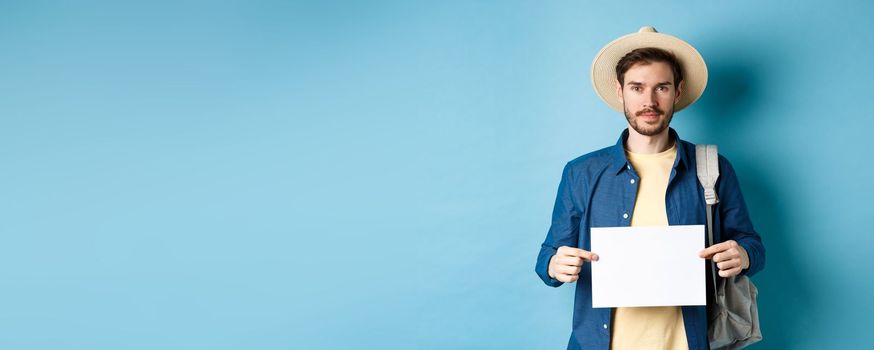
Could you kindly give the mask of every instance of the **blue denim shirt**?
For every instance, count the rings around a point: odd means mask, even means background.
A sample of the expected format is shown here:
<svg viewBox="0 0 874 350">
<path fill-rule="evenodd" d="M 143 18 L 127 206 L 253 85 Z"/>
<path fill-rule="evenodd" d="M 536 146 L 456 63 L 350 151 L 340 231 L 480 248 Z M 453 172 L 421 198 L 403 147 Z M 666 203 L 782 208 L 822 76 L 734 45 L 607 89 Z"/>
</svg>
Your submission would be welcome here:
<svg viewBox="0 0 874 350">
<path fill-rule="evenodd" d="M 564 283 L 548 276 L 548 262 L 560 246 L 569 246 L 590 250 L 590 228 L 630 226 L 638 188 L 630 183 L 631 178 L 638 182 L 640 178 L 625 156 L 624 145 L 629 133 L 626 128 L 615 145 L 583 155 L 567 163 L 563 170 L 552 217 L 552 223 L 538 255 L 535 271 L 548 286 L 557 287 Z M 752 275 L 763 269 L 765 258 L 765 249 L 750 220 L 735 172 L 728 160 L 720 155 L 719 160 L 720 175 L 716 187 L 719 203 L 714 206 L 714 241 L 734 240 L 747 251 L 751 266 L 741 273 Z M 699 183 L 696 172 L 695 144 L 680 140 L 674 129 L 670 129 L 670 135 L 677 143 L 677 156 L 671 172 L 665 198 L 669 225 L 705 225 L 705 207 L 702 187 Z M 581 271 L 576 285 L 572 332 L 567 349 L 610 349 L 612 308 L 592 308 L 590 263 L 585 263 Z M 689 349 L 708 349 L 706 306 L 683 306 L 682 311 Z M 713 295 L 708 264 L 702 264 L 702 274 L 708 274 L 708 296 Z"/>
</svg>

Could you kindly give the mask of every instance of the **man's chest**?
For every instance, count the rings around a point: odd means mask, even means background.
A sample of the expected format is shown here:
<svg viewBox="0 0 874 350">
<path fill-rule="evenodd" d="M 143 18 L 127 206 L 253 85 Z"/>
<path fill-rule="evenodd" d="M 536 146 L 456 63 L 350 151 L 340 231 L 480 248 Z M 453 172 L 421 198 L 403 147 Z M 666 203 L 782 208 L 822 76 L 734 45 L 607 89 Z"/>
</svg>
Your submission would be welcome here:
<svg viewBox="0 0 874 350">
<path fill-rule="evenodd" d="M 585 215 L 580 217 L 580 228 L 601 227 L 615 227 L 630 226 L 639 194 L 641 179 L 631 172 L 623 172 L 616 175 L 607 175 L 593 180 L 589 191 L 582 193 L 578 193 L 577 203 L 583 203 Z M 670 178 L 664 186 L 664 207 L 669 225 L 682 225 L 703 224 L 705 217 L 703 199 L 697 179 L 694 174 L 684 173 L 679 173 Z M 657 200 L 650 194 L 648 201 Z"/>
</svg>

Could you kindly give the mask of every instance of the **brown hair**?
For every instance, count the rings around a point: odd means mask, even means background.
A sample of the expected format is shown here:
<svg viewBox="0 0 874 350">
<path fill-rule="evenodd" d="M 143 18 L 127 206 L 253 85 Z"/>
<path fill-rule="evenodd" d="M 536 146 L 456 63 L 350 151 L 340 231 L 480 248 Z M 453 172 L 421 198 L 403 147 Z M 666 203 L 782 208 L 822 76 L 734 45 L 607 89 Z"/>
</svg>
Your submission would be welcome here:
<svg viewBox="0 0 874 350">
<path fill-rule="evenodd" d="M 661 62 L 668 63 L 671 67 L 674 77 L 674 83 L 677 87 L 683 80 L 682 70 L 679 61 L 673 53 L 659 48 L 650 47 L 640 48 L 631 51 L 620 59 L 616 66 L 616 74 L 620 85 L 624 86 L 624 74 L 632 67 L 637 64 L 641 64 L 646 65 L 655 62 Z"/>
</svg>

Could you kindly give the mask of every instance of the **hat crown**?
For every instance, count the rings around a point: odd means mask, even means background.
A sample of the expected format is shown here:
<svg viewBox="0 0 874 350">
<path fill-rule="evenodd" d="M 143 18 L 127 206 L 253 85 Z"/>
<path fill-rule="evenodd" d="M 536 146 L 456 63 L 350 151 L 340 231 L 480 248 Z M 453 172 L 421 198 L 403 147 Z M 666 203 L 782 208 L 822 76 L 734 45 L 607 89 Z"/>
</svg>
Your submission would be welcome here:
<svg viewBox="0 0 874 350">
<path fill-rule="evenodd" d="M 644 26 L 639 29 L 638 33 L 644 33 L 648 32 L 653 33 L 657 33 L 657 30 L 652 26 Z"/>
</svg>

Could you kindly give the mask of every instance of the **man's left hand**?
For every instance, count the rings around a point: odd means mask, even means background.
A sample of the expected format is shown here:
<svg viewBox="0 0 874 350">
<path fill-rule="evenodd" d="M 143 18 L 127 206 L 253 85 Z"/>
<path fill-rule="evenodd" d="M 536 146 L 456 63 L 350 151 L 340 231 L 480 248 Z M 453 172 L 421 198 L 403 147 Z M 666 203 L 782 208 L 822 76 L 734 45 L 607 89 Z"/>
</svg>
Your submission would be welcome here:
<svg viewBox="0 0 874 350">
<path fill-rule="evenodd" d="M 719 276 L 726 278 L 740 274 L 743 269 L 749 268 L 749 258 L 747 253 L 743 247 L 733 240 L 729 240 L 711 246 L 699 252 L 699 257 L 707 259 L 712 259 L 719 269 Z"/>
</svg>

